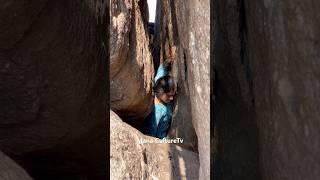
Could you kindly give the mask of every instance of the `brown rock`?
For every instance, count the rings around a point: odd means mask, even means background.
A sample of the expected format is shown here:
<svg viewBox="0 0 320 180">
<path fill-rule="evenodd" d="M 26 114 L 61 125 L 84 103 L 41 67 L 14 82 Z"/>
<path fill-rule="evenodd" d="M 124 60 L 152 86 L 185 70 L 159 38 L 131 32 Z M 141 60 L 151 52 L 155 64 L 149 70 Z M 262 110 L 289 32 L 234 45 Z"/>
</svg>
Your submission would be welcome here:
<svg viewBox="0 0 320 180">
<path fill-rule="evenodd" d="M 145 136 L 135 129 L 125 123 L 112 111 L 110 111 L 111 134 L 110 138 L 111 146 L 110 160 L 111 172 L 111 179 L 144 179 L 148 180 L 155 179 L 164 180 L 179 179 L 198 179 L 198 170 L 199 166 L 198 155 L 195 153 L 184 149 L 179 146 L 173 144 L 155 143 L 157 139 L 149 136 Z M 142 141 L 150 143 L 146 143 L 138 144 Z"/>
<path fill-rule="evenodd" d="M 0 179 L 3 180 L 32 180 L 32 178 L 27 174 L 25 170 L 18 165 L 11 159 L 0 151 Z"/>
<path fill-rule="evenodd" d="M 252 92 L 252 83 L 246 50 L 244 45 L 246 38 L 244 20 L 243 4 L 228 0 L 227 1 L 217 0 L 215 5 L 217 19 L 215 31 L 215 37 L 214 52 L 215 62 L 214 67 L 216 75 L 215 90 L 216 101 L 214 107 L 214 115 L 215 137 L 213 137 L 216 147 L 211 148 L 215 150 L 216 162 L 212 169 L 216 179 L 224 179 L 228 180 L 244 178 L 250 180 L 261 179 L 259 161 L 259 137 L 257 123 L 255 120 L 254 104 Z"/>
<path fill-rule="evenodd" d="M 273 0 L 269 1 L 246 3 L 247 32 L 248 36 L 247 48 L 250 49 L 249 54 L 250 70 L 253 83 L 253 92 L 255 103 L 256 120 L 259 128 L 262 172 L 265 176 L 265 180 L 296 179 L 312 180 L 320 178 L 320 157 L 319 153 L 320 145 L 320 100 L 320 60 L 319 62 L 320 55 L 319 51 L 320 47 L 320 23 L 318 20 L 319 14 L 320 2 L 308 0 L 302 3 L 299 1 L 277 1 Z"/>
<path fill-rule="evenodd" d="M 200 179 L 210 179 L 210 117 L 210 107 L 209 103 L 210 97 L 210 81 L 209 73 L 210 65 L 209 61 L 210 33 L 210 19 L 209 0 L 200 2 L 195 0 L 175 1 L 164 0 L 158 2 L 158 10 L 156 20 L 155 51 L 156 56 L 155 61 L 162 62 L 166 57 L 170 56 L 174 57 L 173 71 L 172 74 L 175 78 L 179 87 L 178 92 L 177 104 L 173 119 L 172 131 L 174 137 L 183 137 L 190 145 L 190 149 L 198 149 L 200 160 Z"/>
<path fill-rule="evenodd" d="M 298 180 L 302 179 L 307 180 L 320 179 L 320 156 L 318 151 L 320 147 L 320 110 L 319 106 L 320 92 L 320 63 L 319 59 L 320 39 L 320 24 L 318 20 L 320 3 L 315 1 L 291 1 L 287 0 L 281 1 L 272 0 L 264 1 L 226 1 L 218 0 L 217 14 L 220 23 L 217 37 L 216 48 L 221 48 L 217 53 L 215 68 L 217 73 L 216 100 L 216 105 L 218 116 L 216 116 L 219 141 L 218 146 L 220 161 L 217 167 L 222 165 L 221 176 L 225 179 L 259 179 L 272 180 L 291 179 Z"/>
</svg>

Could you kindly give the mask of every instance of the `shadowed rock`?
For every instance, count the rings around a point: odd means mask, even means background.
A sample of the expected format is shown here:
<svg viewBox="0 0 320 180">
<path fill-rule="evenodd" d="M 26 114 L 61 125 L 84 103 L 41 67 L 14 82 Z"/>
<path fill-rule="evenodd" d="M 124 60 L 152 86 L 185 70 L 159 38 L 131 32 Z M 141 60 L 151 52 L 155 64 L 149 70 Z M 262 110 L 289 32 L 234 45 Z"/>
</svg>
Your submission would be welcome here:
<svg viewBox="0 0 320 180">
<path fill-rule="evenodd" d="M 148 13 L 146 1 L 140 0 L 131 0 L 123 1 L 111 0 L 111 12 L 112 20 L 111 24 L 110 55 L 110 98 L 111 109 L 118 113 L 125 121 L 130 119 L 131 123 L 142 123 L 141 119 L 145 118 L 151 110 L 152 98 L 152 81 L 154 74 L 152 58 L 149 45 L 148 20 Z M 133 122 L 138 119 L 140 119 L 140 121 Z"/>
<path fill-rule="evenodd" d="M 45 179 L 53 178 L 60 178 L 76 174 L 81 177 L 95 177 L 105 174 L 105 163 L 101 160 L 106 156 L 105 123 L 107 104 L 106 52 L 108 44 L 106 39 L 107 17 L 107 1 L 82 1 L 78 0 L 72 1 L 53 0 L 43 1 L 21 1 L 7 0 L 0 3 L 0 109 L 0 149 L 9 156 L 20 163 L 29 173 L 33 177 Z"/>
</svg>

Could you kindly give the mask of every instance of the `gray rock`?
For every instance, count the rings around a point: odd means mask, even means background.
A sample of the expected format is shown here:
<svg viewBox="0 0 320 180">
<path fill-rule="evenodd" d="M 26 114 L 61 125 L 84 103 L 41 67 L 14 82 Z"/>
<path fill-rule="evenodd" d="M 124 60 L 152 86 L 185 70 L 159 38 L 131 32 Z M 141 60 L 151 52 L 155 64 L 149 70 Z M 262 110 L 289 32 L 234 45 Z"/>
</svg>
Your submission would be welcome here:
<svg viewBox="0 0 320 180">
<path fill-rule="evenodd" d="M 303 1 L 278 1 L 274 0 L 262 1 L 230 1 L 218 1 L 217 14 L 220 23 L 215 48 L 221 48 L 216 52 L 215 67 L 217 75 L 216 84 L 216 99 L 217 117 L 219 162 L 217 166 L 222 165 L 220 172 L 225 179 L 262 179 L 269 180 L 292 179 L 296 180 L 300 179 L 311 180 L 320 178 L 320 157 L 318 151 L 320 147 L 320 130 L 319 126 L 320 112 L 319 106 L 320 92 L 319 70 L 320 66 L 319 55 L 320 25 L 318 20 L 320 3 L 311 0 Z"/>
</svg>

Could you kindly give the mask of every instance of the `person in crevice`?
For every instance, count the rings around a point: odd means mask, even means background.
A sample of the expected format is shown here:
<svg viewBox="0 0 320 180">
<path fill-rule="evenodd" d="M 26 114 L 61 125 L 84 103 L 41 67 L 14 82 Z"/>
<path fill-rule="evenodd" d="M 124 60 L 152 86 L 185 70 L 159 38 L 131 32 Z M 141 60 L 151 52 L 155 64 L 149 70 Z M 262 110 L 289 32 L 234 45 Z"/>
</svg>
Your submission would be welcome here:
<svg viewBox="0 0 320 180">
<path fill-rule="evenodd" d="M 169 74 L 171 67 L 171 59 L 167 59 L 163 64 L 160 64 L 155 77 L 155 84 L 153 88 L 154 94 L 154 104 L 151 113 L 147 117 L 145 122 L 144 133 L 148 135 L 162 139 L 166 137 L 168 133 L 171 123 L 172 119 L 173 103 L 174 97 L 176 93 L 175 85 L 173 79 Z"/>
</svg>

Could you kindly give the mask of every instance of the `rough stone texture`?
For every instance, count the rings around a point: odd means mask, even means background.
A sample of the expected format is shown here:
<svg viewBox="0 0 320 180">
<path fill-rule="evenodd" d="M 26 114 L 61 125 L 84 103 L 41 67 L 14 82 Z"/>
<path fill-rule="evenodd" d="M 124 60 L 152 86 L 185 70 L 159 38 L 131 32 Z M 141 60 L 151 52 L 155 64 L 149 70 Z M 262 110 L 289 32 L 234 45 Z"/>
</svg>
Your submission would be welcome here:
<svg viewBox="0 0 320 180">
<path fill-rule="evenodd" d="M 174 58 L 174 62 L 172 75 L 176 79 L 178 88 L 178 98 L 173 120 L 172 131 L 173 136 L 184 137 L 188 143 L 190 141 L 191 149 L 198 148 L 200 160 L 200 179 L 210 179 L 210 107 L 209 103 L 210 95 L 210 81 L 209 73 L 210 65 L 209 61 L 210 27 L 210 18 L 209 1 L 198 1 L 190 0 L 182 1 L 164 0 L 158 2 L 158 9 L 155 29 L 156 33 L 155 38 L 155 53 L 157 58 L 155 62 L 162 62 L 166 57 L 171 56 Z"/>
<path fill-rule="evenodd" d="M 0 131 L 0 149 L 24 167 L 33 177 L 46 179 L 51 178 L 59 178 L 77 173 L 84 178 L 105 174 L 105 163 L 102 159 L 106 156 L 105 119 L 107 112 L 106 60 L 106 23 L 106 12 L 107 1 L 65 1 L 59 0 L 37 1 L 21 1 L 7 0 L 1 2 L 0 7 Z"/>
<path fill-rule="evenodd" d="M 253 108 L 252 83 L 248 68 L 248 62 L 242 45 L 244 42 L 244 31 L 243 20 L 242 7 L 241 1 L 237 2 L 229 0 L 217 0 L 214 5 L 216 10 L 217 18 L 217 25 L 215 29 L 215 45 L 214 50 L 216 79 L 215 80 L 215 93 L 216 99 L 214 107 L 214 122 L 216 130 L 214 139 L 218 142 L 215 153 L 216 161 L 212 168 L 215 179 L 246 179 L 251 180 L 261 179 L 259 175 L 259 158 L 258 149 L 259 145 L 257 124 Z"/>
<path fill-rule="evenodd" d="M 196 153 L 186 150 L 174 144 L 154 143 L 139 144 L 139 140 L 154 141 L 155 138 L 143 135 L 137 130 L 125 123 L 112 111 L 110 111 L 110 126 L 112 130 L 110 138 L 111 144 L 110 164 L 111 168 L 110 175 L 110 179 L 139 179 L 152 180 L 156 179 L 167 180 L 198 179 L 198 175 L 199 161 Z"/>
<path fill-rule="evenodd" d="M 176 56 L 177 52 L 177 43 L 179 40 L 177 34 L 177 29 L 173 28 L 173 22 L 176 26 L 176 21 L 175 16 L 172 16 L 174 10 L 169 3 L 169 1 L 161 1 L 160 4 L 158 0 L 157 10 L 155 30 L 156 30 L 155 37 L 154 50 L 154 61 L 156 65 L 156 70 L 159 65 L 160 61 L 162 63 L 166 57 L 171 56 L 173 57 L 175 62 L 173 65 L 171 76 L 172 75 L 178 83 L 178 94 L 176 102 L 175 109 L 173 115 L 173 122 L 170 129 L 170 133 L 169 133 L 171 137 L 179 137 L 184 138 L 185 143 L 186 147 L 193 151 L 197 151 L 197 139 L 195 131 L 192 122 L 191 110 L 190 101 L 188 90 L 188 84 L 186 80 L 185 63 L 184 59 L 180 63 L 176 60 L 180 57 Z"/>
<path fill-rule="evenodd" d="M 268 180 L 289 179 L 302 179 L 306 180 L 319 179 L 320 175 L 320 157 L 319 153 L 320 145 L 320 108 L 319 104 L 320 94 L 320 53 L 320 24 L 317 20 L 320 15 L 318 10 L 320 7 L 320 3 L 312 0 L 302 1 L 272 1 L 248 3 L 245 8 L 247 23 L 247 33 L 248 39 L 247 48 L 249 52 L 250 69 L 252 74 L 256 116 L 260 132 L 260 141 L 261 159 L 263 178 Z M 260 41 L 255 41 L 260 38 Z"/>
<path fill-rule="evenodd" d="M 125 1 L 111 0 L 111 24 L 110 55 L 110 98 L 111 109 L 115 111 L 125 120 L 130 120 L 129 123 L 134 124 L 143 122 L 136 120 L 145 118 L 151 110 L 152 100 L 152 82 L 154 74 L 152 58 L 149 45 L 148 20 L 148 16 L 147 1 L 143 0 L 123 0 Z"/>
<path fill-rule="evenodd" d="M 32 180 L 32 178 L 28 175 L 24 169 L 23 169 L 7 156 L 1 152 L 0 153 L 0 179 L 3 180 Z"/>
<path fill-rule="evenodd" d="M 217 47 L 222 49 L 216 60 L 217 79 L 216 92 L 225 94 L 217 94 L 216 108 L 220 107 L 220 111 L 230 112 L 230 116 L 223 119 L 215 118 L 220 122 L 218 126 L 219 148 L 223 156 L 218 164 L 225 167 L 222 171 L 222 179 L 232 179 L 232 177 L 224 178 L 228 173 L 234 174 L 233 179 L 240 179 L 249 173 L 250 168 L 245 170 L 237 163 L 232 168 L 233 159 L 231 153 L 250 155 L 246 151 L 253 152 L 251 162 L 260 164 L 258 175 L 259 179 L 272 180 L 289 179 L 298 180 L 303 179 L 307 180 L 320 179 L 320 158 L 318 150 L 320 149 L 320 111 L 319 107 L 320 91 L 320 67 L 319 54 L 320 44 L 319 13 L 320 3 L 310 0 L 305 1 L 289 0 L 280 1 L 269 0 L 267 1 L 219 1 L 218 12 L 221 30 L 221 43 L 217 42 Z M 232 144 L 234 137 L 241 137 L 237 144 Z M 241 115 L 232 118 L 231 112 Z M 236 130 L 240 133 L 229 133 Z M 223 104 L 229 100 L 229 105 Z M 224 139 L 219 138 L 227 134 Z M 230 122 L 235 125 L 226 125 Z M 258 135 L 256 139 L 251 136 Z M 229 167 L 222 165 L 228 163 Z M 224 119 L 228 121 L 223 124 Z M 251 179 L 258 179 L 251 176 Z M 248 119 L 243 118 L 248 115 Z"/>
</svg>

